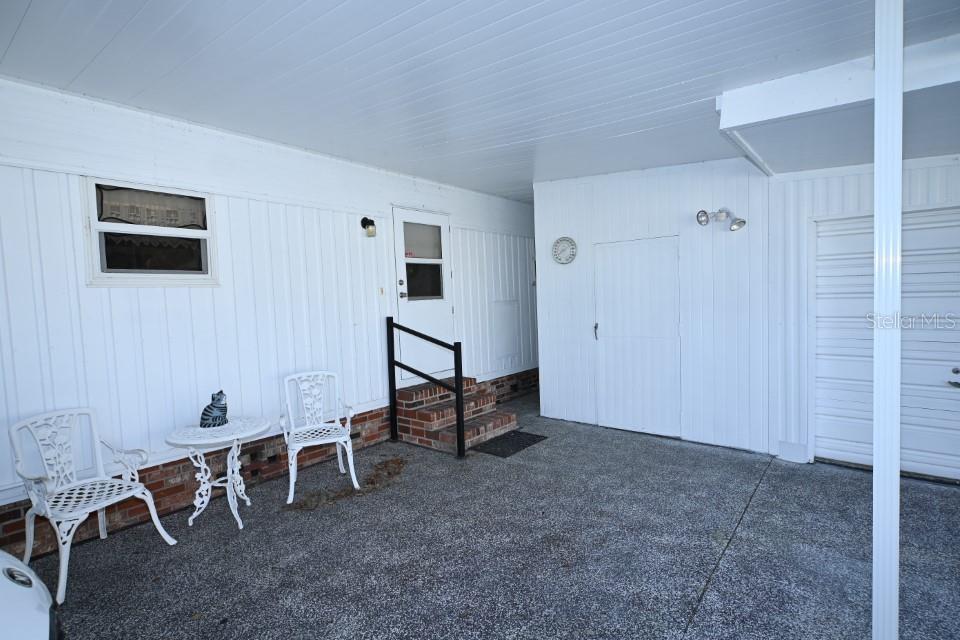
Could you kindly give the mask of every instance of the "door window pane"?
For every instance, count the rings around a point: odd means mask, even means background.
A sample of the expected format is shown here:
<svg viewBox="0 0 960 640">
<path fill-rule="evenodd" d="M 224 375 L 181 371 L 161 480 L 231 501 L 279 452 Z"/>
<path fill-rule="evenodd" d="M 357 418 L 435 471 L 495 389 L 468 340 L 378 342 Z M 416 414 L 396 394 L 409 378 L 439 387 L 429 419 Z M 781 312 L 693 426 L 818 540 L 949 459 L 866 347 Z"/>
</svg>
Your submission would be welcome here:
<svg viewBox="0 0 960 640">
<path fill-rule="evenodd" d="M 101 233 L 101 255 L 103 271 L 170 272 L 183 272 L 206 273 L 206 241 L 201 239 L 146 235 L 110 233 Z"/>
<path fill-rule="evenodd" d="M 406 269 L 408 300 L 414 300 L 443 299 L 442 272 L 442 265 L 435 264 L 406 263 Z"/>
<path fill-rule="evenodd" d="M 102 222 L 157 226 L 187 229 L 205 230 L 207 226 L 204 198 L 157 192 L 97 184 L 96 188 L 97 204 L 97 219 Z"/>
<path fill-rule="evenodd" d="M 441 226 L 404 222 L 404 235 L 405 257 L 411 258 L 442 259 L 441 234 Z"/>
</svg>

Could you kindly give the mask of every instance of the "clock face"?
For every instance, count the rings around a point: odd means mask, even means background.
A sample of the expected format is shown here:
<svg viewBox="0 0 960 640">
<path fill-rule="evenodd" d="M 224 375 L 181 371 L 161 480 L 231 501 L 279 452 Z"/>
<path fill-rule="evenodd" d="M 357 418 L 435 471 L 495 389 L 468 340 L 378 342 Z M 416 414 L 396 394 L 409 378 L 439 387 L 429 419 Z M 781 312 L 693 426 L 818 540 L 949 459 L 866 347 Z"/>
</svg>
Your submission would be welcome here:
<svg viewBox="0 0 960 640">
<path fill-rule="evenodd" d="M 577 246 L 575 241 L 569 237 L 560 237 L 554 242 L 552 254 L 555 261 L 560 264 L 569 264 L 575 259 L 577 251 Z"/>
</svg>

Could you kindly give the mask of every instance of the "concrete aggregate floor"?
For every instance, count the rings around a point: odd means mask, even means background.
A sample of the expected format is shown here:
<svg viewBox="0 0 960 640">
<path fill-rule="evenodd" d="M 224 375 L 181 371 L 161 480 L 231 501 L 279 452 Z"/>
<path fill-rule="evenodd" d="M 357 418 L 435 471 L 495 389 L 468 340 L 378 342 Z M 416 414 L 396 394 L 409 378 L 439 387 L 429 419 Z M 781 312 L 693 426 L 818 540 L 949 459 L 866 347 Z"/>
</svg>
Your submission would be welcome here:
<svg viewBox="0 0 960 640">
<path fill-rule="evenodd" d="M 308 638 L 713 639 L 717 638 L 838 639 L 869 638 L 871 474 L 825 464 L 793 465 L 762 455 L 541 418 L 534 396 L 509 404 L 519 415 L 521 428 L 549 438 L 507 459 L 473 452 L 464 460 L 398 443 L 381 444 L 357 453 L 358 477 L 370 478 L 377 465 L 401 457 L 400 471 L 357 495 L 340 494 L 350 484 L 331 461 L 300 472 L 297 509 L 285 508 L 286 478 L 248 487 L 253 506 L 240 508 L 246 528 L 238 530 L 223 499 L 216 499 L 190 528 L 187 511 L 164 517 L 164 525 L 180 544 L 168 548 L 149 524 L 74 547 L 63 619 L 69 639 L 293 639 Z M 960 487 L 904 479 L 901 637 L 908 640 L 960 638 Z M 32 563 L 52 591 L 56 581 L 57 557 L 51 554 Z"/>
</svg>

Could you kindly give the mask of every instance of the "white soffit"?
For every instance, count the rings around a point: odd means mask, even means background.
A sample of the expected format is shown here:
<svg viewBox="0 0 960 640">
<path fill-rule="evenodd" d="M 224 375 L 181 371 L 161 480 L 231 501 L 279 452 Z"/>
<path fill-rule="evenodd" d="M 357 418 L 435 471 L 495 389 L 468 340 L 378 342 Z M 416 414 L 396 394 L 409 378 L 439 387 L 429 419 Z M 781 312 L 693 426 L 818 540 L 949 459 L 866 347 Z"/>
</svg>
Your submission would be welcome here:
<svg viewBox="0 0 960 640">
<path fill-rule="evenodd" d="M 871 163 L 873 158 L 873 58 L 865 57 L 828 67 L 726 92 L 717 101 L 721 130 L 767 173 L 779 173 L 829 167 Z M 960 153 L 960 35 L 906 47 L 904 67 L 904 158 L 912 158 Z"/>
</svg>

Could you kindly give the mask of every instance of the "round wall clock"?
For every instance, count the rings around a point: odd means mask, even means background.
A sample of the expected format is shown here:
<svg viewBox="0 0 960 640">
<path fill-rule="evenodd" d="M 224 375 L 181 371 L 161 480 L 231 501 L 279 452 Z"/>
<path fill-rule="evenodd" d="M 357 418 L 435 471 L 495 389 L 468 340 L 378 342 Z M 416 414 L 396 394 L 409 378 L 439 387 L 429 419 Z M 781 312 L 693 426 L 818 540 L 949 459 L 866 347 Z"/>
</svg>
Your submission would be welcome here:
<svg viewBox="0 0 960 640">
<path fill-rule="evenodd" d="M 572 238 L 564 236 L 555 240 L 552 251 L 553 259 L 560 264 L 569 264 L 575 259 L 577 252 L 577 247 L 576 243 Z"/>
</svg>

